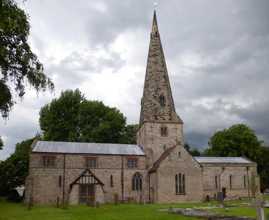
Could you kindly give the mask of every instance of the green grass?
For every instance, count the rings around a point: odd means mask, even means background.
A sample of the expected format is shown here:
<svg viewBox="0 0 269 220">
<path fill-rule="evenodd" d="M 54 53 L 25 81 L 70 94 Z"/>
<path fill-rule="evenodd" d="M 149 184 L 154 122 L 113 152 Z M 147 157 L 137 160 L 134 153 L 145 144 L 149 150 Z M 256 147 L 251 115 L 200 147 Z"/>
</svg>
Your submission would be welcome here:
<svg viewBox="0 0 269 220">
<path fill-rule="evenodd" d="M 66 209 L 57 208 L 50 206 L 34 206 L 31 210 L 27 210 L 26 206 L 20 203 L 10 203 L 3 200 L 0 200 L 0 220 L 27 220 L 31 219 L 38 220 L 99 220 L 159 220 L 177 219 L 196 220 L 199 218 L 184 217 L 184 216 L 158 211 L 161 209 L 172 207 L 179 207 L 184 208 L 212 206 L 216 206 L 218 203 L 191 203 L 163 205 L 161 204 L 141 205 L 135 204 L 106 205 L 102 205 L 98 208 L 94 208 L 85 206 L 70 206 Z M 213 211 L 227 215 L 246 216 L 255 217 L 255 208 L 247 207 L 241 202 L 229 202 L 229 205 L 238 205 L 238 206 L 225 209 L 216 208 L 211 211 Z M 269 215 L 269 209 L 265 210 Z"/>
</svg>

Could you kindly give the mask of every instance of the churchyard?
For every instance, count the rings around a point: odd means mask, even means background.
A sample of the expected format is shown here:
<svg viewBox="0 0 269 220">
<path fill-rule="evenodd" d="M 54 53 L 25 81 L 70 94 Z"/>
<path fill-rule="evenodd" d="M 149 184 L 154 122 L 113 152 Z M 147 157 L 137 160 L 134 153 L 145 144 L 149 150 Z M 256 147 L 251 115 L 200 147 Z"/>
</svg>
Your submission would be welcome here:
<svg viewBox="0 0 269 220">
<path fill-rule="evenodd" d="M 216 202 L 192 203 L 172 204 L 148 204 L 144 205 L 136 204 L 120 204 L 116 205 L 112 204 L 102 205 L 96 208 L 82 205 L 78 206 L 71 206 L 64 208 L 58 208 L 51 206 L 34 206 L 30 209 L 25 205 L 21 203 L 10 203 L 1 198 L 0 203 L 0 220 L 16 220 L 14 219 L 26 220 L 30 219 L 47 220 L 53 219 L 56 220 L 82 220 L 86 219 L 97 220 L 139 220 L 143 219 L 150 220 L 186 219 L 190 220 L 195 219 L 200 219 L 202 218 L 189 217 L 178 214 L 169 213 L 171 209 L 182 208 L 189 208 L 209 211 L 221 215 L 228 216 L 249 217 L 255 220 L 256 216 L 256 212 L 254 207 L 250 206 L 248 200 L 241 200 L 225 202 L 225 208 L 219 208 L 219 204 Z M 265 208 L 265 215 L 269 216 L 269 208 Z M 265 200 L 269 201 L 269 197 L 268 196 Z"/>
</svg>

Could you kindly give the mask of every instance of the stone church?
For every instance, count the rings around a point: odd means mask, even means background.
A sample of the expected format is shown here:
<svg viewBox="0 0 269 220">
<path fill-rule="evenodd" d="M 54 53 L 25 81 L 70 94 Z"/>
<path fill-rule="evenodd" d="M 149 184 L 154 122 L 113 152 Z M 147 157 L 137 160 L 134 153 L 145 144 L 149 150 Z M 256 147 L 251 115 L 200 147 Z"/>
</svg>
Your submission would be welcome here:
<svg viewBox="0 0 269 220">
<path fill-rule="evenodd" d="M 257 164 L 243 157 L 192 157 L 184 147 L 183 122 L 176 112 L 170 85 L 169 78 L 155 12 L 154 13 L 148 54 L 143 96 L 141 102 L 140 125 L 137 134 L 137 145 L 115 144 L 63 142 L 45 141 L 34 141 L 30 157 L 29 174 L 26 181 L 25 201 L 37 204 L 54 204 L 58 203 L 79 204 L 109 203 L 114 201 L 127 202 L 164 203 L 174 203 L 186 201 L 201 201 L 210 198 L 216 198 L 218 192 L 222 192 L 227 197 L 246 197 L 251 195 L 251 176 L 257 176 Z"/>
</svg>

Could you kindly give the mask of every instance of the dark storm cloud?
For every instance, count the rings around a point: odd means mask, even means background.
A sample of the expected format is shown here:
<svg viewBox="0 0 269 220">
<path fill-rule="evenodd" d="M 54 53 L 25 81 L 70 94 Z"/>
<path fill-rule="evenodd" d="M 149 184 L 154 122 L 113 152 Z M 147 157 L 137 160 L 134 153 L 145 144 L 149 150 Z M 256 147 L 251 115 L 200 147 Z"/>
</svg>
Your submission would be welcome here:
<svg viewBox="0 0 269 220">
<path fill-rule="evenodd" d="M 168 65 L 171 59 L 173 62 L 180 61 L 179 57 L 189 53 L 198 57 L 199 64 L 195 65 L 186 65 L 185 67 L 183 62 L 179 62 L 178 68 L 173 68 L 172 80 L 178 112 L 183 114 L 188 121 L 185 120 L 187 137 L 190 143 L 196 147 L 200 136 L 201 148 L 206 137 L 212 136 L 212 131 L 222 129 L 235 123 L 246 123 L 251 127 L 268 143 L 269 138 L 268 125 L 268 115 L 266 111 L 269 107 L 268 97 L 269 75 L 268 76 L 269 64 L 268 60 L 269 54 L 269 1 L 256 2 L 250 1 L 208 1 L 208 5 L 204 2 L 191 1 L 186 7 L 180 9 L 183 15 L 173 19 L 171 13 L 167 14 L 164 19 L 170 20 L 174 23 L 170 25 L 162 25 L 160 29 L 165 29 L 165 33 L 163 40 L 167 55 Z M 203 121 L 202 118 L 213 119 L 208 121 L 208 129 L 202 125 Z M 211 99 L 209 106 L 205 107 L 203 101 L 205 99 Z M 176 24 L 179 28 L 172 32 Z M 193 111 L 183 110 L 193 108 Z M 228 122 L 222 119 L 228 117 Z M 201 126 L 204 131 L 199 131 Z M 159 23 L 165 22 L 161 16 L 162 21 Z M 197 121 L 192 119 L 197 117 Z M 169 47 L 172 43 L 173 47 Z"/>
<path fill-rule="evenodd" d="M 194 132 L 190 132 L 185 135 L 185 142 L 189 144 L 193 148 L 199 149 L 207 147 L 208 143 L 208 136 L 212 134 L 205 134 Z"/>
<path fill-rule="evenodd" d="M 246 123 L 256 131 L 259 137 L 269 142 L 268 126 L 269 122 L 268 116 L 269 102 L 268 92 L 269 80 L 269 0 L 256 1 L 250 0 L 227 0 L 223 1 L 207 0 L 200 1 L 194 0 L 185 1 L 181 0 L 159 0 L 157 11 L 158 22 L 165 54 L 177 111 L 184 121 L 185 140 L 191 145 L 198 147 L 205 147 L 210 136 L 216 131 L 230 126 L 235 123 Z M 87 81 L 100 84 L 91 84 L 91 97 L 111 97 L 111 105 L 118 106 L 131 122 L 139 119 L 140 98 L 137 94 L 142 94 L 144 75 L 153 8 L 153 1 L 116 0 L 98 1 L 58 1 L 30 0 L 22 4 L 29 14 L 32 28 L 31 33 L 31 42 L 36 52 L 43 63 L 46 71 L 53 79 L 56 85 L 55 94 L 59 96 L 60 90 L 79 88 Z M 38 98 L 31 96 L 27 97 L 15 107 L 7 123 L 0 122 L 0 134 L 7 140 L 4 152 L 0 153 L 1 159 L 14 149 L 14 143 L 30 137 L 35 134 L 38 129 L 38 111 L 41 106 L 49 102 L 55 95 L 44 95 L 40 94 Z M 106 75 L 112 79 L 119 79 L 119 86 L 115 80 L 111 92 L 107 87 Z M 115 91 L 120 89 L 127 94 L 118 98 Z M 115 42 L 121 37 L 125 40 L 115 46 Z M 136 73 L 142 69 L 144 73 Z M 22 116 L 21 112 L 29 113 Z M 123 55 L 127 50 L 128 56 Z M 131 103 L 132 108 L 126 107 Z M 98 87 L 98 91 L 93 90 Z M 130 78 L 126 77 L 129 73 Z"/>
<path fill-rule="evenodd" d="M 84 55 L 76 51 L 68 55 L 58 63 L 54 64 L 53 63 L 47 66 L 47 70 L 48 72 L 61 77 L 58 79 L 56 79 L 58 87 L 62 88 L 76 88 L 80 86 L 81 82 L 86 81 L 91 74 L 100 74 L 103 68 L 108 68 L 112 69 L 112 71 L 116 71 L 124 65 L 124 60 L 122 60 L 119 54 L 114 52 L 107 52 L 108 57 L 98 57 L 98 58 L 94 56 L 94 52 L 88 52 Z"/>
<path fill-rule="evenodd" d="M 258 102 L 254 103 L 248 108 L 236 107 L 231 109 L 231 113 L 233 114 L 237 114 L 238 115 L 247 121 L 250 126 L 259 134 L 260 138 L 264 140 L 268 145 L 269 141 L 269 131 L 268 127 L 269 121 L 269 115 L 268 113 L 269 103 L 268 99 L 264 99 L 263 101 L 261 100 Z"/>
<path fill-rule="evenodd" d="M 123 1 L 113 0 L 103 1 L 106 9 L 105 11 L 99 11 L 95 9 L 89 11 L 89 17 L 86 24 L 86 28 L 89 38 L 91 45 L 94 46 L 101 44 L 106 46 L 110 43 L 121 33 L 128 30 L 133 30 L 139 28 L 147 28 L 148 26 L 147 22 L 145 22 L 145 18 L 153 11 L 151 9 L 153 4 L 152 1 L 139 1 L 127 0 Z"/>
<path fill-rule="evenodd" d="M 215 1 L 211 0 L 207 1 L 201 1 L 191 0 L 187 3 L 184 1 L 171 1 L 174 2 L 166 5 L 164 1 L 161 5 L 159 16 L 160 26 L 161 31 L 166 33 L 164 37 L 173 47 L 167 45 L 168 47 L 167 51 L 168 55 L 181 53 L 185 50 L 192 50 L 200 52 L 204 54 L 211 54 L 235 44 L 243 36 L 247 35 L 251 37 L 264 36 L 268 36 L 269 23 L 268 18 L 268 11 L 269 5 L 267 0 L 256 2 L 249 0 L 234 1 L 230 0 L 226 1 Z M 250 47 L 253 42 L 249 42 Z"/>
<path fill-rule="evenodd" d="M 32 91 L 28 91 L 28 92 L 21 101 L 19 101 L 14 106 L 11 112 L 7 121 L 0 121 L 0 133 L 4 141 L 4 148 L 0 152 L 0 160 L 6 157 L 14 151 L 16 143 L 20 142 L 26 139 L 33 137 L 40 132 L 38 124 L 37 125 L 39 111 L 42 106 L 46 103 L 48 103 L 51 98 L 47 93 L 37 93 Z"/>
</svg>

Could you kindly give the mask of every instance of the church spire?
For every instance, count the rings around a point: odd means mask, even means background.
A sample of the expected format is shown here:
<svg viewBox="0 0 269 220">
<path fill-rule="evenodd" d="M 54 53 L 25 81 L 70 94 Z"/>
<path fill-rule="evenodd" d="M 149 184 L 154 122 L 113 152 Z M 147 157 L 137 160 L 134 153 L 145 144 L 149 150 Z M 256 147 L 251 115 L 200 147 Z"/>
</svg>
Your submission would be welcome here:
<svg viewBox="0 0 269 220">
<path fill-rule="evenodd" d="M 175 111 L 174 103 L 170 86 L 169 78 L 164 55 L 161 42 L 157 21 L 156 11 L 154 11 L 151 34 L 150 37 L 150 42 L 147 61 L 146 75 L 145 78 L 143 96 L 141 102 L 140 125 L 141 125 L 145 122 L 167 122 L 182 123 L 182 121 L 177 115 Z"/>
<path fill-rule="evenodd" d="M 151 33 L 155 33 L 160 31 L 158 31 L 158 27 L 157 20 L 156 11 L 154 10 L 153 18 L 152 27 Z"/>
</svg>

